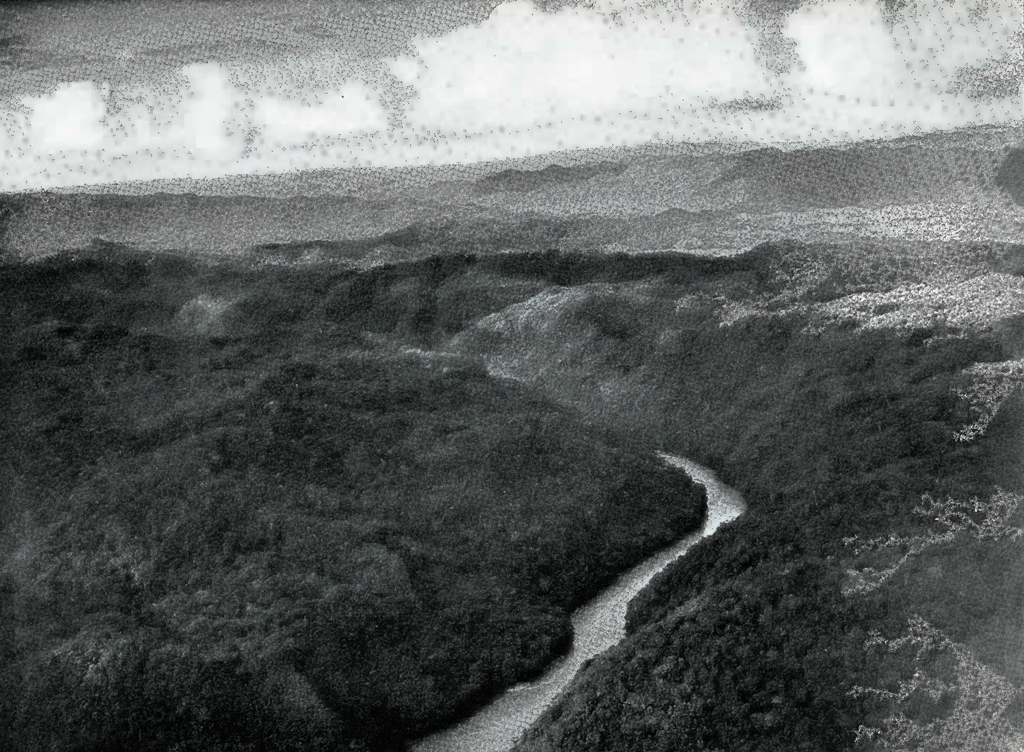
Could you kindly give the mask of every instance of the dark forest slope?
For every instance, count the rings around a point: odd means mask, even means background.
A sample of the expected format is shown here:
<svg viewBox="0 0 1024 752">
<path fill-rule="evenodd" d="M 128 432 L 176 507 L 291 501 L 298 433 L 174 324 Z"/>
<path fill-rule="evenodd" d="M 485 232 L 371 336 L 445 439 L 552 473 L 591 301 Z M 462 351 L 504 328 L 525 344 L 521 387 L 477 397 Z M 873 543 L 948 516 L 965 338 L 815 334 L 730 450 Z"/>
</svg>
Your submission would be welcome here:
<svg viewBox="0 0 1024 752">
<path fill-rule="evenodd" d="M 628 641 L 593 663 L 521 746 L 523 750 L 844 749 L 853 746 L 857 728 L 900 749 L 931 748 L 952 739 L 970 749 L 1011 749 L 1021 736 L 1007 722 L 1019 723 L 1024 665 L 1021 642 L 1024 596 L 1021 493 L 1024 425 L 1021 420 L 1022 284 L 1019 246 L 887 247 L 766 246 L 747 256 L 706 265 L 680 264 L 631 282 L 626 274 L 615 282 L 579 276 L 482 321 L 456 339 L 463 351 L 480 353 L 495 368 L 535 385 L 594 419 L 622 426 L 709 465 L 748 498 L 749 512 L 660 575 L 630 608 Z M 523 272 L 552 280 L 550 270 Z M 920 685 L 922 676 L 943 684 Z"/>
<path fill-rule="evenodd" d="M 310 749 L 381 747 L 451 719 L 496 690 L 536 672 L 570 640 L 569 612 L 620 571 L 699 524 L 704 496 L 689 480 L 619 434 L 596 428 L 524 386 L 492 379 L 480 365 L 451 354 L 422 351 L 437 333 L 532 294 L 536 284 L 471 276 L 444 284 L 450 273 L 466 271 L 457 260 L 358 275 L 326 267 L 244 269 L 141 256 L 110 248 L 2 269 L 2 508 L 0 543 L 0 707 L 4 748 L 21 750 Z"/>
<path fill-rule="evenodd" d="M 5 525 L 6 695 L 21 738 L 62 749 L 143 738 L 155 749 L 195 739 L 241 750 L 263 738 L 309 746 L 335 739 L 383 744 L 448 718 L 489 690 L 533 670 L 564 641 L 567 610 L 618 569 L 694 524 L 692 487 L 643 457 L 655 447 L 708 464 L 746 496 L 750 511 L 654 580 L 630 610 L 628 640 L 593 663 L 523 743 L 523 749 L 847 749 L 857 740 L 903 749 L 954 742 L 967 749 L 1011 749 L 1020 739 L 1024 599 L 1022 527 L 1024 252 L 1011 244 L 858 242 L 841 245 L 767 244 L 728 259 L 667 254 L 455 254 L 355 272 L 331 263 L 203 267 L 167 258 L 110 263 L 78 258 L 7 268 L 6 382 Z"/>
</svg>

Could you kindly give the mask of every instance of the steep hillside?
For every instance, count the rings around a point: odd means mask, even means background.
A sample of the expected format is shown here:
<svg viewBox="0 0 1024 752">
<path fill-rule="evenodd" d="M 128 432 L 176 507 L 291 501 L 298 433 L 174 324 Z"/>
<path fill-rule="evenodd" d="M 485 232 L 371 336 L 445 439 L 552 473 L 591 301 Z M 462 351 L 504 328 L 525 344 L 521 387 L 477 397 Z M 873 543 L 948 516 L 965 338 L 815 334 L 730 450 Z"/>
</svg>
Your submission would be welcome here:
<svg viewBox="0 0 1024 752">
<path fill-rule="evenodd" d="M 472 269 L 467 259 L 440 260 L 359 274 L 328 265 L 270 266 L 200 265 L 172 257 L 147 257 L 109 246 L 93 252 L 0 267 L 1 308 L 0 549 L 0 747 L 14 750 L 383 749 L 463 714 L 494 691 L 529 676 L 563 650 L 571 636 L 569 613 L 621 571 L 697 527 L 704 496 L 682 473 L 665 467 L 643 443 L 587 423 L 526 387 L 491 377 L 477 362 L 429 348 L 429 342 L 536 292 L 538 285 Z"/>
<path fill-rule="evenodd" d="M 677 476 L 645 460 L 654 448 L 694 457 L 745 495 L 750 511 L 654 580 L 630 611 L 628 640 L 591 664 L 523 742 L 522 749 L 902 749 L 1019 747 L 1022 716 L 1024 592 L 1024 397 L 1024 251 L 1019 244 L 862 240 L 841 243 L 768 243 L 729 257 L 674 253 L 464 252 L 419 259 L 443 233 L 486 239 L 487 226 L 455 223 L 386 235 L 414 261 L 358 267 L 292 246 L 266 249 L 249 264 L 201 264 L 98 245 L 95 254 L 5 268 L 5 379 L 3 589 L 4 712 L 14 719 L 15 748 L 139 748 L 208 743 L 236 751 L 258 742 L 386 746 L 457 716 L 491 691 L 533 671 L 564 643 L 567 611 L 621 568 L 694 524 L 700 498 Z M 552 225 L 510 222 L 489 230 L 542 240 Z"/>
<path fill-rule="evenodd" d="M 628 641 L 591 665 L 520 747 L 524 749 L 846 749 L 860 742 L 907 749 L 955 741 L 970 749 L 1012 749 L 1020 740 L 1024 547 L 1021 540 L 1024 443 L 1022 353 L 1020 246 L 936 244 L 908 247 L 863 244 L 859 247 L 772 246 L 701 268 L 692 259 L 629 282 L 569 281 L 485 318 L 455 338 L 453 349 L 480 354 L 494 371 L 530 383 L 595 420 L 620 426 L 709 465 L 744 493 L 752 508 L 744 517 L 659 577 L 631 609 Z"/>
</svg>

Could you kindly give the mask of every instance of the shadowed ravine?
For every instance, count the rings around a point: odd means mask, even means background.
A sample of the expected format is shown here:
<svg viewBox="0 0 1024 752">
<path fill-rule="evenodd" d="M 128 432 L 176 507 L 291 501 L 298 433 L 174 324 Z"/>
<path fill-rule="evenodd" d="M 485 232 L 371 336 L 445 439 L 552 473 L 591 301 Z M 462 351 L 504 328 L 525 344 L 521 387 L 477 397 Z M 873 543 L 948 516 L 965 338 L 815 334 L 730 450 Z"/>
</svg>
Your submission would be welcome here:
<svg viewBox="0 0 1024 752">
<path fill-rule="evenodd" d="M 583 664 L 621 641 L 625 636 L 625 620 L 628 604 L 662 569 L 689 550 L 695 542 L 714 533 L 720 525 L 737 518 L 746 507 L 738 492 L 722 483 L 711 470 L 682 457 L 662 453 L 665 461 L 689 474 L 694 481 L 704 486 L 707 492 L 707 515 L 701 529 L 659 552 L 619 577 L 613 584 L 575 612 L 572 618 L 574 641 L 569 653 L 556 661 L 536 680 L 516 685 L 495 698 L 492 702 L 464 721 L 421 740 L 410 747 L 417 752 L 446 752 L 460 750 L 479 752 L 493 752 L 510 749 L 524 732 L 571 682 Z"/>
</svg>

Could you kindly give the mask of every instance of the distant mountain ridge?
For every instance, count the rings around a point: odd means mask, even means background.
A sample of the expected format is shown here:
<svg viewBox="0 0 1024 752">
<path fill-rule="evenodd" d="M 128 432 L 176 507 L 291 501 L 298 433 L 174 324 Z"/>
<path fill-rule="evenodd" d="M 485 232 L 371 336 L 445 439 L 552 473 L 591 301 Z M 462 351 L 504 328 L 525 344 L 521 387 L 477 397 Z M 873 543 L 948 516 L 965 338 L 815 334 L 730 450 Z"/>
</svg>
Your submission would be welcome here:
<svg viewBox="0 0 1024 752">
<path fill-rule="evenodd" d="M 628 164 L 602 161 L 596 164 L 583 164 L 566 167 L 559 165 L 550 165 L 540 170 L 508 169 L 482 178 L 478 181 L 480 186 L 499 191 L 529 191 L 548 184 L 567 183 L 586 180 L 603 175 L 619 176 L 628 169 Z"/>
<path fill-rule="evenodd" d="M 662 152 L 610 150 L 587 155 L 587 161 L 566 165 L 547 163 L 539 169 L 527 169 L 524 161 L 446 171 L 442 168 L 351 172 L 349 188 L 332 195 L 324 192 L 332 183 L 331 171 L 240 179 L 280 195 L 210 195 L 228 179 L 204 183 L 203 194 L 143 193 L 138 185 L 129 193 L 49 192 L 2 197 L 7 227 L 0 240 L 15 256 L 29 256 L 89 246 L 95 237 L 148 250 L 235 255 L 282 244 L 341 244 L 339 253 L 356 260 L 399 237 L 465 250 L 523 250 L 544 246 L 566 250 L 739 249 L 783 236 L 809 241 L 866 236 L 948 240 L 949 233 L 994 240 L 1020 238 L 1024 214 L 1021 209 L 1022 129 L 990 127 L 825 148 L 738 150 L 730 146 L 666 149 Z M 283 195 L 290 179 L 295 191 L 311 185 L 310 195 Z"/>
</svg>

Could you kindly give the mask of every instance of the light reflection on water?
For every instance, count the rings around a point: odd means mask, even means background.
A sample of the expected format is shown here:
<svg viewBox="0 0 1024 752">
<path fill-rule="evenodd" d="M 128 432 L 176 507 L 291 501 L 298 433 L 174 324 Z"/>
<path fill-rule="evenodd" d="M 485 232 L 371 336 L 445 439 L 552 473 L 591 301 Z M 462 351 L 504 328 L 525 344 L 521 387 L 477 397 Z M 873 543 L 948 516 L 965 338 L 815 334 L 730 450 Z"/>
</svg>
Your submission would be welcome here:
<svg viewBox="0 0 1024 752">
<path fill-rule="evenodd" d="M 519 684 L 507 690 L 472 716 L 457 724 L 416 742 L 411 748 L 415 752 L 497 752 L 508 750 L 570 683 L 583 664 L 621 641 L 625 636 L 625 618 L 629 602 L 660 571 L 675 559 L 685 554 L 696 541 L 715 532 L 719 526 L 736 518 L 744 511 L 745 505 L 739 493 L 720 482 L 711 470 L 682 457 L 660 454 L 665 461 L 689 474 L 693 480 L 706 488 L 708 497 L 708 513 L 701 529 L 656 554 L 622 575 L 611 585 L 573 614 L 574 640 L 570 652 L 557 660 L 536 680 Z"/>
</svg>

